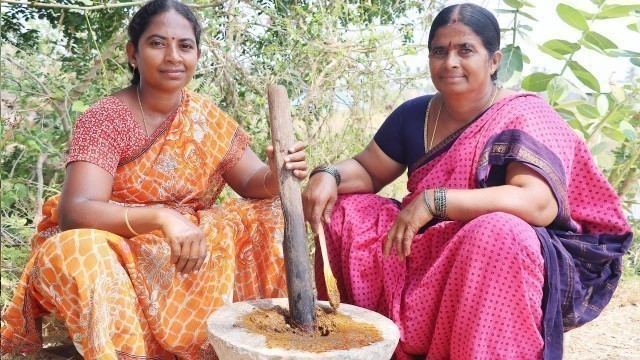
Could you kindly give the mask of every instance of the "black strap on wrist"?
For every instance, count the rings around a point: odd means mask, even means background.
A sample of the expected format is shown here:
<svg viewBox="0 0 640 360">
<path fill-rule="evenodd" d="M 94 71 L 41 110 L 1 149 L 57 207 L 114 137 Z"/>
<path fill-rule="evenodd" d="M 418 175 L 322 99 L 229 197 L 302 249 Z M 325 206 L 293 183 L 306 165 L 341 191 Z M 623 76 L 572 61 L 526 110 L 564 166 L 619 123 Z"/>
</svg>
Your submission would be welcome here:
<svg viewBox="0 0 640 360">
<path fill-rule="evenodd" d="M 341 176 L 338 170 L 334 165 L 328 164 L 323 164 L 325 165 L 321 165 L 314 168 L 309 175 L 309 179 L 310 178 L 314 175 L 320 172 L 325 172 L 333 176 L 336 182 L 336 185 L 339 186 L 341 182 Z"/>
</svg>

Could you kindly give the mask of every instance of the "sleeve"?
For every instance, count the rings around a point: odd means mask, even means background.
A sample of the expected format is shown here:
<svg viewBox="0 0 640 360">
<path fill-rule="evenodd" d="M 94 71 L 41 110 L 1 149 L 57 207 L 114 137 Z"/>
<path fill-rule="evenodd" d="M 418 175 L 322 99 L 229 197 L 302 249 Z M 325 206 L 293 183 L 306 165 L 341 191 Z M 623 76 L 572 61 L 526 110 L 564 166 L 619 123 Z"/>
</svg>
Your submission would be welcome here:
<svg viewBox="0 0 640 360">
<path fill-rule="evenodd" d="M 226 172 L 235 166 L 239 162 L 252 139 L 250 135 L 240 126 L 238 125 L 234 134 L 231 145 L 224 159 L 221 163 L 218 171 L 222 174 Z"/>
<path fill-rule="evenodd" d="M 404 104 L 402 104 L 389 115 L 374 136 L 374 140 L 384 153 L 395 161 L 404 164 L 408 163 L 407 162 L 405 154 L 402 144 L 402 130 L 404 126 L 404 108 Z"/>
<path fill-rule="evenodd" d="M 122 142 L 118 140 L 118 130 L 112 115 L 98 103 L 89 109 L 77 119 L 73 132 L 73 138 L 71 142 L 67 165 L 72 162 L 79 161 L 86 161 L 101 167 L 113 176 L 115 173 L 122 151 Z"/>
<path fill-rule="evenodd" d="M 397 162 L 408 166 L 413 159 L 409 152 L 416 148 L 423 148 L 423 138 L 424 116 L 426 112 L 426 107 L 432 96 L 426 95 L 406 101 L 393 111 L 387 118 L 378 130 L 374 137 L 374 140 L 384 153 Z"/>
</svg>

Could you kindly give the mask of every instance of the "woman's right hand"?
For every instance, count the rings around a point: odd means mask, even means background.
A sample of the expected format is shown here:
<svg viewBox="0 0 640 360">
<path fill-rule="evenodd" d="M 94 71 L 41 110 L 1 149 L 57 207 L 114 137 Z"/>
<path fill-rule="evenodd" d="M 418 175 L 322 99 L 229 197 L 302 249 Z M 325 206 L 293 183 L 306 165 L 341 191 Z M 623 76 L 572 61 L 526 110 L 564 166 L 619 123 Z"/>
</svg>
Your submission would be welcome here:
<svg viewBox="0 0 640 360">
<path fill-rule="evenodd" d="M 336 180 L 332 175 L 325 172 L 318 172 L 310 178 L 307 185 L 302 194 L 303 207 L 305 218 L 310 224 L 313 233 L 317 234 L 322 220 L 326 223 L 330 223 L 330 218 L 333 208 L 338 196 L 338 192 Z"/>
<path fill-rule="evenodd" d="M 197 271 L 202 267 L 207 255 L 207 249 L 204 232 L 197 226 L 190 221 L 183 215 L 171 209 L 163 209 L 162 230 L 171 249 L 171 263 L 175 265 L 176 272 L 185 276 L 193 271 Z"/>
</svg>

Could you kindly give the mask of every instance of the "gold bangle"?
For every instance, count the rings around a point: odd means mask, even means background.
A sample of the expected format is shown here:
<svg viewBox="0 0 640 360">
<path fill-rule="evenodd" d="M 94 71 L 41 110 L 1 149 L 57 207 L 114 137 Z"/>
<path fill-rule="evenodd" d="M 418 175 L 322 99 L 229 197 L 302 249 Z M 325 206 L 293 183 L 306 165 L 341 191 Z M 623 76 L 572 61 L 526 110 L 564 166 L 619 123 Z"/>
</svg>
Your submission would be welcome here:
<svg viewBox="0 0 640 360">
<path fill-rule="evenodd" d="M 272 194 L 268 189 L 266 185 L 266 179 L 268 175 L 271 171 L 271 169 L 269 169 L 265 174 L 263 178 L 263 187 L 264 189 L 270 197 L 274 197 L 277 195 Z"/>
<path fill-rule="evenodd" d="M 125 212 L 125 221 L 126 225 L 130 232 L 137 236 L 139 236 L 142 234 L 137 233 L 131 226 L 128 219 L 128 213 L 131 208 L 132 207 L 127 207 L 126 211 Z"/>
</svg>

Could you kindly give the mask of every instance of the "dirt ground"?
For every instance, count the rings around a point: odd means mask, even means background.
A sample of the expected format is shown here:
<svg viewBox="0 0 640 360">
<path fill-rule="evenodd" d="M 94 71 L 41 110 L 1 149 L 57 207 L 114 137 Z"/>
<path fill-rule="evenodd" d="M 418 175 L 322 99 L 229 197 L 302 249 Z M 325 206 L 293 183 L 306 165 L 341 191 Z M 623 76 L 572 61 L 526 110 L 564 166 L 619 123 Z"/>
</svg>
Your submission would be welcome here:
<svg viewBox="0 0 640 360">
<path fill-rule="evenodd" d="M 619 360 L 640 360 L 640 279 L 636 278 L 621 282 L 612 300 L 599 317 L 582 327 L 565 333 L 565 360 L 600 360 L 604 359 Z"/>
</svg>

